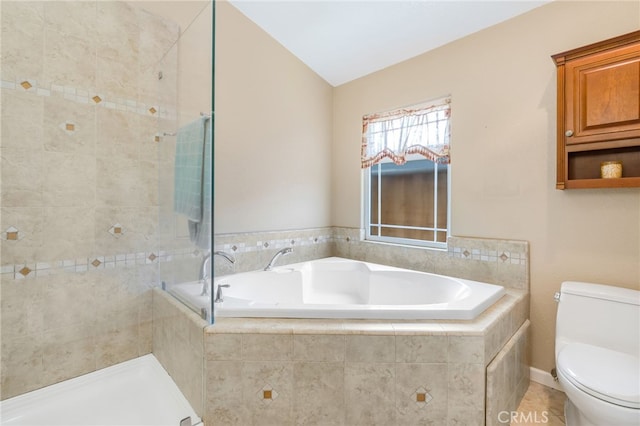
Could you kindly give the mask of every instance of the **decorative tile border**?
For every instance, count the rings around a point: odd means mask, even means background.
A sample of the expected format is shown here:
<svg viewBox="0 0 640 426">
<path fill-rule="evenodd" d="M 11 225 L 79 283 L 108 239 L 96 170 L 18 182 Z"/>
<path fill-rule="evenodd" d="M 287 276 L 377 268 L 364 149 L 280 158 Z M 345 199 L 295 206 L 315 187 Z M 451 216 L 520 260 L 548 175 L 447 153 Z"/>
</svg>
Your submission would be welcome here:
<svg viewBox="0 0 640 426">
<path fill-rule="evenodd" d="M 249 253 L 269 249 L 279 249 L 287 247 L 295 247 L 308 246 L 333 242 L 335 238 L 329 234 L 307 237 L 281 238 L 270 238 L 266 235 L 260 236 L 256 233 L 256 242 L 242 242 L 218 244 L 214 245 L 214 250 L 217 251 L 219 250 L 234 254 Z"/>
<path fill-rule="evenodd" d="M 202 250 L 191 248 L 150 251 L 45 262 L 35 262 L 1 266 L 0 271 L 4 278 L 9 276 L 15 279 L 23 279 L 27 277 L 42 276 L 60 272 L 83 272 L 100 269 L 106 269 L 167 262 L 190 257 L 194 258 L 202 256 Z M 332 227 L 328 228 L 309 229 L 275 232 L 247 233 L 216 235 L 214 239 L 222 242 L 213 246 L 213 251 L 223 251 L 233 254 L 244 254 L 255 253 L 265 250 L 277 250 L 287 247 L 306 247 L 331 243 L 362 243 L 362 231 L 357 229 Z M 528 253 L 526 242 L 499 240 L 479 240 L 471 238 L 451 237 L 446 255 L 456 259 L 514 265 L 527 266 Z M 117 238 L 124 230 L 116 224 L 107 231 Z M 11 227 L 1 234 L 4 239 L 18 231 Z"/>
<path fill-rule="evenodd" d="M 177 116 L 177 111 L 164 106 L 154 105 L 149 105 L 134 99 L 127 99 L 120 97 L 112 97 L 92 89 L 78 88 L 71 86 L 65 86 L 54 84 L 53 83 L 49 86 L 43 86 L 38 84 L 37 80 L 26 78 L 16 78 L 15 81 L 5 80 L 0 80 L 0 88 L 21 91 L 43 97 L 57 96 L 76 103 L 135 113 L 141 115 L 158 117 L 158 118 L 175 120 Z M 67 125 L 66 129 L 71 131 L 67 126 L 74 123 L 64 123 Z"/>
<path fill-rule="evenodd" d="M 105 269 L 113 269 L 144 265 L 164 263 L 187 258 L 200 258 L 202 254 L 201 250 L 190 248 L 170 250 L 161 250 L 90 257 L 77 259 L 59 260 L 48 262 L 39 262 L 12 264 L 0 266 L 0 274 L 4 278 L 19 280 L 27 278 L 42 277 L 63 272 L 72 273 L 95 271 Z"/>
</svg>

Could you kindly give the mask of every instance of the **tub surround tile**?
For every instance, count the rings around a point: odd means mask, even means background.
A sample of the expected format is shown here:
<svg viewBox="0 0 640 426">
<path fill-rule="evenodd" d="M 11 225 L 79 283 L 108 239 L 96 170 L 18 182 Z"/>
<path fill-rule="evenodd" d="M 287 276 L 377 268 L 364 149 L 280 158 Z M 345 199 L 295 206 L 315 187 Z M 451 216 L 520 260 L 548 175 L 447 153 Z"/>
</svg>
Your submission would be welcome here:
<svg viewBox="0 0 640 426">
<path fill-rule="evenodd" d="M 394 364 L 386 363 L 345 363 L 344 379 L 345 383 L 345 423 L 349 425 L 389 425 L 396 424 L 395 391 L 395 383 L 396 377 Z"/>
<path fill-rule="evenodd" d="M 449 358 L 447 342 L 449 338 L 443 334 L 442 335 L 408 336 L 401 335 L 395 337 L 395 358 L 396 362 L 409 363 L 447 363 Z"/>
<path fill-rule="evenodd" d="M 396 365 L 396 409 L 397 416 L 396 425 L 420 425 L 429 424 L 440 425 L 446 423 L 447 415 L 447 403 L 448 399 L 447 374 L 448 368 L 447 363 L 423 364 L 402 363 Z"/>
<path fill-rule="evenodd" d="M 296 361 L 319 362 L 345 362 L 346 340 L 345 336 L 337 335 L 315 335 L 297 334 L 293 336 L 293 359 Z"/>
<path fill-rule="evenodd" d="M 242 363 L 242 377 L 241 382 L 243 398 L 243 402 L 249 413 L 249 424 L 285 425 L 292 424 L 290 415 L 292 406 L 293 367 L 291 363 L 280 361 L 247 361 Z"/>
<path fill-rule="evenodd" d="M 386 363 L 395 361 L 395 338 L 393 335 L 387 336 L 361 335 L 351 335 L 346 337 L 346 362 L 369 363 Z"/>
<path fill-rule="evenodd" d="M 436 424 L 464 425 L 483 424 L 485 416 L 485 394 L 496 389 L 485 390 L 487 365 L 492 359 L 485 359 L 485 346 L 493 330 L 509 330 L 526 295 L 521 290 L 508 290 L 507 295 L 474 321 L 392 321 L 247 319 L 218 318 L 216 324 L 206 328 L 204 338 L 209 352 L 206 362 L 207 388 L 207 417 L 223 424 L 252 424 L 260 418 L 260 424 L 378 424 L 383 425 Z M 513 345 L 513 360 L 505 366 L 521 389 L 528 371 L 526 360 L 528 348 L 522 341 Z M 278 414 L 267 411 L 286 394 L 288 399 Z M 273 355 L 259 350 L 265 347 L 277 348 L 282 360 L 267 360 Z M 262 377 L 248 385 L 243 380 L 243 375 L 250 374 Z M 517 391 L 509 393 L 512 400 L 517 401 L 521 394 Z M 264 390 L 272 391 L 270 402 L 265 402 Z M 245 338 L 254 349 L 247 353 Z M 492 339 L 497 343 L 501 337 L 498 332 Z M 390 325 L 379 332 L 374 327 Z M 291 343 L 291 358 L 286 357 Z"/>
<path fill-rule="evenodd" d="M 490 426 L 502 424 L 499 417 L 501 412 L 515 412 L 525 394 L 529 384 L 528 352 L 530 323 L 528 319 L 511 337 L 488 366 L 486 371 L 487 377 L 487 395 L 486 424 Z"/>
<path fill-rule="evenodd" d="M 293 408 L 292 419 L 294 425 L 344 425 L 345 398 L 344 371 L 344 362 L 295 362 L 293 373 Z"/>
<path fill-rule="evenodd" d="M 208 323 L 165 292 L 156 288 L 153 292 L 153 353 L 172 377 L 189 402 L 197 413 L 204 413 L 204 365 L 206 361 L 205 356 L 204 328 Z"/>
<path fill-rule="evenodd" d="M 242 355 L 242 335 L 232 334 L 212 334 L 205 337 L 205 353 L 207 361 L 231 361 L 241 359 Z"/>
<path fill-rule="evenodd" d="M 262 334 L 244 334 L 242 337 L 242 355 L 244 360 L 286 361 L 291 360 L 293 356 L 293 334 L 277 334 L 272 335 Z"/>
</svg>

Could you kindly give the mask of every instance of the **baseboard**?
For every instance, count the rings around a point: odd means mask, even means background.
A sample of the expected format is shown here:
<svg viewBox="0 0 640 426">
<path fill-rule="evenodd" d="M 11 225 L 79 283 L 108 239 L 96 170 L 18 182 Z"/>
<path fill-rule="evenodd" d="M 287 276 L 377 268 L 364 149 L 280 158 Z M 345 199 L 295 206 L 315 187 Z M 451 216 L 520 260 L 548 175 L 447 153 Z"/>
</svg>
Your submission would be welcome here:
<svg viewBox="0 0 640 426">
<path fill-rule="evenodd" d="M 551 388 L 563 391 L 562 387 L 560 383 L 554 380 L 553 376 L 548 372 L 532 367 L 530 367 L 530 380 L 531 380 Z"/>
</svg>

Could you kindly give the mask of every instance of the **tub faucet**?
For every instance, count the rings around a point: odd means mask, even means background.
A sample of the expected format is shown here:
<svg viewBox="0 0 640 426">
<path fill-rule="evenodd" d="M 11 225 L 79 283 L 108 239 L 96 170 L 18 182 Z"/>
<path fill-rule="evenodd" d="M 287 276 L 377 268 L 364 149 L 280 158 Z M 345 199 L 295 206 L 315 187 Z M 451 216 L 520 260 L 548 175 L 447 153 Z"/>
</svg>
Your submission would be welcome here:
<svg viewBox="0 0 640 426">
<path fill-rule="evenodd" d="M 215 256 L 220 256 L 227 260 L 229 263 L 234 264 L 236 260 L 234 256 L 230 254 L 223 251 L 216 251 L 212 254 Z"/>
<path fill-rule="evenodd" d="M 200 278 L 203 282 L 202 290 L 200 296 L 208 296 L 208 287 L 207 280 L 210 280 L 209 267 L 211 260 L 211 253 L 207 252 L 203 258 L 201 266 L 200 274 Z M 229 263 L 234 264 L 235 260 L 234 256 L 223 251 L 215 251 L 212 256 L 220 256 L 227 260 Z"/>
<path fill-rule="evenodd" d="M 276 261 L 281 255 L 285 256 L 289 254 L 293 251 L 293 249 L 289 247 L 280 250 L 276 253 L 268 264 L 264 269 L 264 271 L 267 271 L 271 270 Z"/>
<path fill-rule="evenodd" d="M 209 269 L 208 265 L 210 265 L 211 253 L 207 252 L 203 257 L 200 269 L 199 279 L 202 280 L 202 290 L 200 296 L 208 296 L 208 289 L 207 280 L 209 277 Z"/>
</svg>

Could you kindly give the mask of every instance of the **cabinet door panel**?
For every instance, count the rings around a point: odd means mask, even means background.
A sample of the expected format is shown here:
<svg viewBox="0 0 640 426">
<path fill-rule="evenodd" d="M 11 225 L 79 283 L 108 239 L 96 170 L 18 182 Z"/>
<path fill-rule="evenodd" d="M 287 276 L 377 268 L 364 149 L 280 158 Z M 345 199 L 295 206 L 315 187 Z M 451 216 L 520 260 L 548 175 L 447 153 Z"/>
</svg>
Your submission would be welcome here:
<svg viewBox="0 0 640 426">
<path fill-rule="evenodd" d="M 599 67 L 593 70 L 586 70 L 581 74 L 580 90 L 584 100 L 580 128 L 581 132 L 628 124 L 640 123 L 640 59 L 635 59 L 628 62 L 619 63 L 604 67 Z"/>
<path fill-rule="evenodd" d="M 634 138 L 640 137 L 640 49 L 637 45 L 603 53 L 596 58 L 579 59 L 566 64 L 567 82 L 566 129 L 570 131 L 565 140 L 567 144 L 595 142 L 603 139 L 610 140 Z"/>
</svg>

